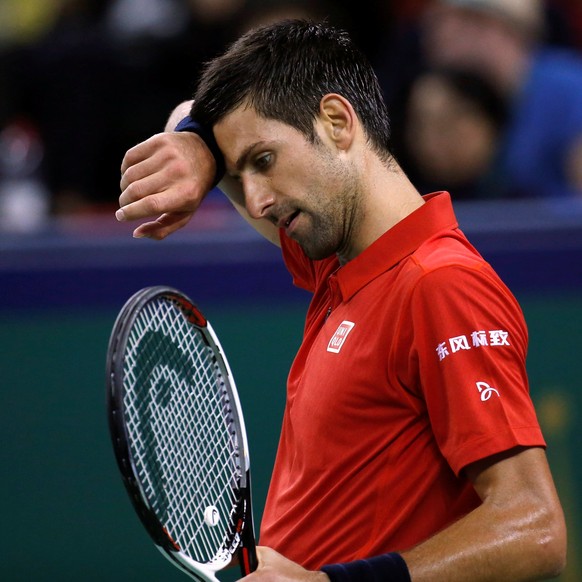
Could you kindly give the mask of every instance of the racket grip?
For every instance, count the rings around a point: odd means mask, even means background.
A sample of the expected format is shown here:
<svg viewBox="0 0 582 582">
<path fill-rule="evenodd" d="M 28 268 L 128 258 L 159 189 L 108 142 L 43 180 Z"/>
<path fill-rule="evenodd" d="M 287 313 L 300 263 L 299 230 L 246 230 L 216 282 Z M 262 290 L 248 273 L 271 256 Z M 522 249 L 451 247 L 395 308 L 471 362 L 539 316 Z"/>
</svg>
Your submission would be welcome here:
<svg viewBox="0 0 582 582">
<path fill-rule="evenodd" d="M 244 498 L 245 516 L 245 521 L 244 526 L 241 532 L 241 545 L 238 554 L 239 564 L 243 577 L 255 571 L 258 566 L 258 560 L 256 550 L 256 542 L 254 534 L 254 528 L 252 510 L 251 497 L 250 470 L 246 471 L 246 486 L 243 494 Z"/>
<path fill-rule="evenodd" d="M 243 545 L 239 551 L 239 559 L 241 571 L 242 575 L 245 576 L 253 572 L 257 569 L 258 565 L 258 560 L 256 552 L 256 547 L 255 540 L 251 539 L 250 543 L 247 545 Z"/>
</svg>

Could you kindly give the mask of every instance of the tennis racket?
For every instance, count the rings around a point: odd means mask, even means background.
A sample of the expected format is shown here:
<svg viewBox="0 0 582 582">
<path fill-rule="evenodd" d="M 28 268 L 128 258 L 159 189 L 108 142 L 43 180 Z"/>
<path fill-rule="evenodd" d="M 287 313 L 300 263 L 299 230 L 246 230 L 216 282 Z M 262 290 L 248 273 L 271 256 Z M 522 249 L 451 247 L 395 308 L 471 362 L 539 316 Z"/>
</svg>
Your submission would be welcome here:
<svg viewBox="0 0 582 582">
<path fill-rule="evenodd" d="M 238 560 L 243 576 L 255 570 L 257 565 L 251 503 L 249 458 L 244 421 L 238 395 L 229 365 L 211 325 L 190 299 L 177 290 L 159 286 L 142 289 L 130 298 L 119 313 L 110 338 L 107 357 L 107 402 L 110 432 L 117 462 L 125 485 L 137 514 L 159 550 L 176 566 L 196 580 L 207 582 L 217 581 L 216 572 Z"/>
</svg>

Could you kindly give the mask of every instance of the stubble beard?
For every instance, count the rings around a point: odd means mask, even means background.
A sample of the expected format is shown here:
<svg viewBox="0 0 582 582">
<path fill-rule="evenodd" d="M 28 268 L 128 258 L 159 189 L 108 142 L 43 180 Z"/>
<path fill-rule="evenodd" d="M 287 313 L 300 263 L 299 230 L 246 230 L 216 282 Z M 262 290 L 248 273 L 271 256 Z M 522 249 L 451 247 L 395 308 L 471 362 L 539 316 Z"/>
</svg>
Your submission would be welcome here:
<svg viewBox="0 0 582 582">
<path fill-rule="evenodd" d="M 356 174 L 334 160 L 328 164 L 327 172 L 333 172 L 333 179 L 329 183 L 333 185 L 338 183 L 335 194 L 324 193 L 320 190 L 312 192 L 307 199 L 309 208 L 303 211 L 303 219 L 308 219 L 310 224 L 305 235 L 297 240 L 307 257 L 313 260 L 322 260 L 335 254 L 341 257 L 348 254 L 353 242 L 352 238 L 360 219 L 360 207 L 361 195 Z"/>
</svg>

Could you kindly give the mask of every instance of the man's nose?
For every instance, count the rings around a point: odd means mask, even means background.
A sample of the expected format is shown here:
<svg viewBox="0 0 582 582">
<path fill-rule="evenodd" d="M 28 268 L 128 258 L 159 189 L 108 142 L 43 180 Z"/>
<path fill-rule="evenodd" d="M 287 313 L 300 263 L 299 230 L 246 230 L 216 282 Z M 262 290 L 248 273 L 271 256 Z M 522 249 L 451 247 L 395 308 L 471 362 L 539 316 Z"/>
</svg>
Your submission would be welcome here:
<svg viewBox="0 0 582 582">
<path fill-rule="evenodd" d="M 269 209 L 274 203 L 274 196 L 271 189 L 268 185 L 265 180 L 253 178 L 243 179 L 243 186 L 245 198 L 245 206 L 248 213 L 252 218 L 257 219 L 265 218 L 268 214 Z"/>
</svg>

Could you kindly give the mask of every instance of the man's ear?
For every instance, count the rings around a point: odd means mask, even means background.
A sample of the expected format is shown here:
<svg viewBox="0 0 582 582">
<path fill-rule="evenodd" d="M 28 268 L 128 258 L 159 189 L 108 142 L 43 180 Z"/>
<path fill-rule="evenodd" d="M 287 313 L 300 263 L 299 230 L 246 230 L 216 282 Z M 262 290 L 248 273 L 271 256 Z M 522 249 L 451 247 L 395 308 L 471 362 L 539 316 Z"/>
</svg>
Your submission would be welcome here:
<svg viewBox="0 0 582 582">
<path fill-rule="evenodd" d="M 340 95 L 331 93 L 323 96 L 320 102 L 320 110 L 319 119 L 323 130 L 327 138 L 334 142 L 339 149 L 346 150 L 350 147 L 354 139 L 357 123 L 357 116 L 352 106 L 349 101 Z"/>
</svg>

